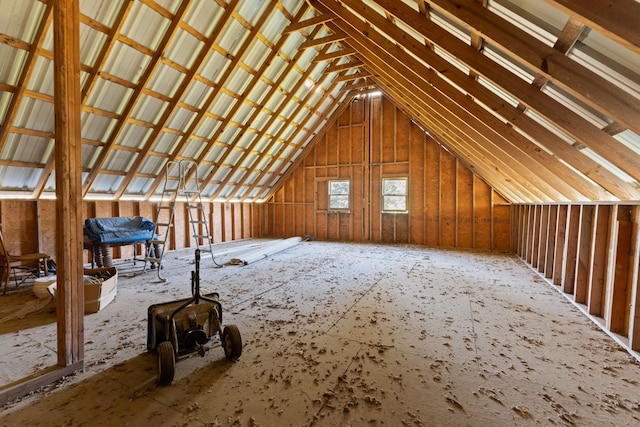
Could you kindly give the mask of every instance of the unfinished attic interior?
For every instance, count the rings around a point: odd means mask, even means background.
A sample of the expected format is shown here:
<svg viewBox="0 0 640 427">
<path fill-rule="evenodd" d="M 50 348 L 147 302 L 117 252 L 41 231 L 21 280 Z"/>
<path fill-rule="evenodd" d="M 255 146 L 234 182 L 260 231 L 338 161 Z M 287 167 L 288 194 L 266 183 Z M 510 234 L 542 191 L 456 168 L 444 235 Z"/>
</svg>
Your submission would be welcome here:
<svg viewBox="0 0 640 427">
<path fill-rule="evenodd" d="M 640 347 L 640 4 L 637 0 L 89 0 L 0 0 L 0 197 L 2 300 L 24 294 L 54 267 L 57 279 L 53 309 L 55 362 L 19 378 L 5 379 L 0 398 L 3 404 L 89 367 L 85 355 L 87 322 L 105 312 L 85 316 L 84 268 L 117 268 L 138 259 L 136 274 L 125 280 L 145 282 L 150 298 L 158 290 L 149 285 L 170 269 L 178 254 L 295 236 L 312 241 L 300 245 L 342 244 L 393 252 L 434 251 L 476 260 L 480 254 L 516 259 L 562 302 L 567 315 L 574 311 L 637 360 Z M 134 216 L 153 223 L 150 237 L 103 242 L 90 237 L 87 224 L 127 224 Z M 515 404 L 504 408 L 519 422 L 527 421 L 530 412 Z M 640 406 L 627 405 L 629 419 L 640 420 Z M 226 265 L 204 276 L 233 276 Z M 462 405 L 453 396 L 445 401 L 455 413 Z M 569 327 L 549 308 L 557 329 Z M 628 376 L 640 376 L 638 365 L 630 364 Z M 137 317 L 146 323 L 148 299 Z M 252 340 L 242 333 L 249 352 Z"/>
</svg>

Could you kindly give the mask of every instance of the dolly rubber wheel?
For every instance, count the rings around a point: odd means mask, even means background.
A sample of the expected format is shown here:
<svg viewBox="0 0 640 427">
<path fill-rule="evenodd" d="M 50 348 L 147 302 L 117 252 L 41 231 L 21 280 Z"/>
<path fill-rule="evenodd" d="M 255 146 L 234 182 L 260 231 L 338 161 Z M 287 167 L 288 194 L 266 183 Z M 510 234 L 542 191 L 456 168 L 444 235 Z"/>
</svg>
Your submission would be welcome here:
<svg viewBox="0 0 640 427">
<path fill-rule="evenodd" d="M 222 338 L 222 345 L 227 359 L 233 361 L 237 360 L 240 356 L 242 352 L 242 342 L 240 333 L 238 327 L 235 325 L 228 325 L 224 327 Z"/>
<path fill-rule="evenodd" d="M 157 377 L 159 385 L 169 385 L 173 380 L 175 372 L 175 355 L 173 345 L 168 341 L 162 341 L 157 348 L 157 354 L 158 370 Z"/>
</svg>

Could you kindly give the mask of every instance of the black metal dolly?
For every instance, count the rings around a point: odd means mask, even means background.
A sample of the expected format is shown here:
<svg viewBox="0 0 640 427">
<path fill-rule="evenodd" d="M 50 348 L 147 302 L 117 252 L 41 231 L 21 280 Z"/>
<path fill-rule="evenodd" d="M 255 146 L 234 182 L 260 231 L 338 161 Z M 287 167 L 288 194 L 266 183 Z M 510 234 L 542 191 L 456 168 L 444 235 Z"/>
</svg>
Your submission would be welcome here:
<svg viewBox="0 0 640 427">
<path fill-rule="evenodd" d="M 222 327 L 222 306 L 220 302 L 218 293 L 200 295 L 200 249 L 195 250 L 195 271 L 191 271 L 191 285 L 192 297 L 184 299 L 151 305 L 148 309 L 148 323 L 147 346 L 148 351 L 157 351 L 157 377 L 159 385 L 169 385 L 174 378 L 176 361 L 194 354 L 198 354 L 203 357 L 209 349 L 207 345 L 214 336 L 218 335 L 226 357 L 230 362 L 238 359 L 242 352 L 242 341 L 238 327 L 232 324 Z"/>
</svg>

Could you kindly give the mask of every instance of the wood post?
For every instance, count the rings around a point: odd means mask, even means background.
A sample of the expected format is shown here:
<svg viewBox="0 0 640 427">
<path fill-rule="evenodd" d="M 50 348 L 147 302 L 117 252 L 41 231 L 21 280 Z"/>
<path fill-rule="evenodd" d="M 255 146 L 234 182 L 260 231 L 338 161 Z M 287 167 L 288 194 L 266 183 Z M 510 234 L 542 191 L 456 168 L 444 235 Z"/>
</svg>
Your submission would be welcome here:
<svg viewBox="0 0 640 427">
<path fill-rule="evenodd" d="M 582 205 L 580 208 L 579 236 L 578 236 L 575 272 L 575 290 L 574 288 L 575 302 L 583 304 L 587 302 L 588 276 L 588 265 L 590 258 L 590 254 L 592 231 L 593 205 Z"/>
<path fill-rule="evenodd" d="M 549 208 L 548 231 L 546 257 L 544 271 L 545 278 L 551 279 L 553 275 L 553 270 L 554 254 L 556 243 L 557 218 L 558 206 L 556 205 L 551 205 Z"/>
<path fill-rule="evenodd" d="M 564 292 L 572 294 L 574 292 L 575 278 L 575 269 L 577 253 L 577 247 L 579 232 L 579 227 L 580 207 L 576 205 L 573 205 L 568 207 L 567 225 L 566 223 L 567 232 L 565 240 L 565 248 L 563 264 L 563 268 L 564 274 L 562 280 L 562 288 Z"/>
<path fill-rule="evenodd" d="M 610 271 L 607 292 L 607 308 L 605 316 L 606 326 L 610 331 L 624 335 L 628 334 L 629 316 L 629 294 L 631 289 L 629 285 L 630 279 L 629 270 L 630 264 L 632 227 L 630 206 L 620 205 L 617 209 L 617 214 L 613 216 L 611 224 L 612 230 L 610 253 L 611 258 L 609 263 Z"/>
<path fill-rule="evenodd" d="M 544 273 L 546 265 L 547 254 L 548 246 L 548 240 L 550 237 L 549 228 L 549 210 L 550 208 L 547 204 L 541 207 L 540 227 L 539 232 L 539 244 L 538 249 L 537 268 L 539 272 Z"/>
<path fill-rule="evenodd" d="M 84 357 L 84 301 L 82 252 L 83 248 L 81 125 L 80 66 L 79 43 L 80 17 L 79 0 L 55 0 L 54 5 L 54 94 L 55 116 L 55 152 L 57 225 L 56 238 L 57 279 L 58 355 L 58 365 L 64 367 L 76 364 L 81 368 Z"/>
<path fill-rule="evenodd" d="M 594 214 L 589 267 L 588 284 L 589 288 L 587 305 L 589 314 L 603 317 L 603 300 L 604 296 L 606 279 L 609 236 L 609 222 L 611 207 L 606 205 L 600 205 L 596 207 Z"/>
<path fill-rule="evenodd" d="M 556 243 L 554 253 L 554 257 L 552 279 L 553 285 L 561 285 L 563 274 L 563 264 L 566 242 L 566 237 L 568 210 L 568 205 L 560 205 L 557 210 L 556 233 Z"/>
<path fill-rule="evenodd" d="M 631 264 L 630 268 L 632 269 L 630 276 L 631 291 L 630 308 L 629 339 L 629 346 L 635 351 L 640 351 L 640 261 L 640 209 L 636 206 L 633 213 L 632 245 Z"/>
</svg>

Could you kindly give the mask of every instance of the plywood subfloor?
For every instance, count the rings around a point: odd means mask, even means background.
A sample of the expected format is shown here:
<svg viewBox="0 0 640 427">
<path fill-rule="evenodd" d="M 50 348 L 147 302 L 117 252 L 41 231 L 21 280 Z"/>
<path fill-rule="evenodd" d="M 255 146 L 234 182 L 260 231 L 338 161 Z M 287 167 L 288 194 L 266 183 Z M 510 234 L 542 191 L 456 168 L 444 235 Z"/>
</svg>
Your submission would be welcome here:
<svg viewBox="0 0 640 427">
<path fill-rule="evenodd" d="M 155 385 L 155 355 L 146 351 L 147 306 L 190 295 L 191 251 L 174 252 L 166 262 L 167 283 L 159 283 L 153 273 L 132 277 L 120 276 L 117 299 L 99 313 L 86 316 L 85 332 L 86 350 L 85 371 L 3 408 L 0 425 L 48 425 L 313 426 L 359 425 L 458 426 L 547 425 L 615 426 L 640 424 L 640 365 L 559 293 L 512 255 L 430 249 L 425 247 L 306 242 L 252 265 L 215 268 L 204 260 L 200 278 L 205 292 L 218 291 L 225 310 L 222 322 L 238 324 L 244 343 L 243 356 L 235 363 L 226 362 L 221 348 L 213 348 L 204 358 L 194 357 L 178 362 L 175 382 L 168 388 Z M 1 363 L 45 365 L 55 354 L 55 325 L 35 317 L 54 317 L 50 307 L 22 318 L 26 325 L 42 325 L 9 333 L 5 324 L 4 347 L 13 350 Z"/>
</svg>

